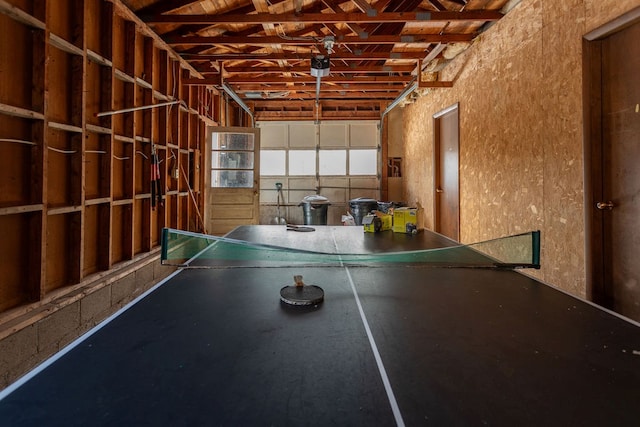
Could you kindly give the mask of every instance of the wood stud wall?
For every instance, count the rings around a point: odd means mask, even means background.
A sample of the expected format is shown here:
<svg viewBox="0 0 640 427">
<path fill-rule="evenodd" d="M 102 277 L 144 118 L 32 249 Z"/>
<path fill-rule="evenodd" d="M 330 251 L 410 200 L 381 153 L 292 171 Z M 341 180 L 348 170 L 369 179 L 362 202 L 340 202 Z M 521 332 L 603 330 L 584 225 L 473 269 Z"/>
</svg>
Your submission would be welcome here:
<svg viewBox="0 0 640 427">
<path fill-rule="evenodd" d="M 43 300 L 50 293 L 81 282 L 95 273 L 116 268 L 118 264 L 148 252 L 159 245 L 160 231 L 165 226 L 196 231 L 202 229 L 193 201 L 201 202 L 200 152 L 205 140 L 205 123 L 214 124 L 218 95 L 206 87 L 181 85 L 192 74 L 162 46 L 140 31 L 136 24 L 118 15 L 112 2 L 100 0 L 0 0 L 0 312 Z M 152 146 L 158 151 L 164 200 L 163 206 L 152 208 L 150 179 Z M 177 101 L 177 104 L 97 117 L 97 113 Z"/>
</svg>

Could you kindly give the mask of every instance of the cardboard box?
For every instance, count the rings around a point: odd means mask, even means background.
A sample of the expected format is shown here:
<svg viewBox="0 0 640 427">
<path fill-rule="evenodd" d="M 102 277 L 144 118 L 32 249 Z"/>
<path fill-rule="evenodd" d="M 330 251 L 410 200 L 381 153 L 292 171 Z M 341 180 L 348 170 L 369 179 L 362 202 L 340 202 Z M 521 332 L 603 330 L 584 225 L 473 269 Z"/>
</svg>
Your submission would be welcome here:
<svg viewBox="0 0 640 427">
<path fill-rule="evenodd" d="M 379 212 L 374 213 L 376 214 L 368 214 L 364 217 L 362 221 L 364 232 L 371 232 L 371 233 L 388 230 L 392 229 L 393 218 L 391 215 Z"/>
<path fill-rule="evenodd" d="M 421 227 L 421 209 L 407 207 L 395 208 L 393 214 L 393 231 L 399 233 L 410 233 L 417 232 Z"/>
</svg>

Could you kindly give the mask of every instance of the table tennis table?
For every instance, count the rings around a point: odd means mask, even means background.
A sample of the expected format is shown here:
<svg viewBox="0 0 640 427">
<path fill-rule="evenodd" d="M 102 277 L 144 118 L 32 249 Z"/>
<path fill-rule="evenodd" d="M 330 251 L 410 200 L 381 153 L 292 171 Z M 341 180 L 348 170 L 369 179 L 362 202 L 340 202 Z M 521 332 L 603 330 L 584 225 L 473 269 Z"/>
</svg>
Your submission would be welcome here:
<svg viewBox="0 0 640 427">
<path fill-rule="evenodd" d="M 0 394 L 0 426 L 147 426 L 295 426 L 301 425 L 380 426 L 403 425 L 465 426 L 640 425 L 640 325 L 529 277 L 526 270 L 424 266 L 391 263 L 380 266 L 358 265 L 255 267 L 181 269 Z M 386 232 L 364 234 L 361 226 L 314 226 L 315 232 L 291 232 L 281 225 L 241 226 L 228 235 L 234 239 L 293 247 L 348 251 L 388 252 L 452 246 L 456 243 L 427 229 L 415 235 Z M 305 282 L 323 287 L 326 296 L 321 304 L 302 308 L 284 306 L 278 297 L 281 287 L 293 283 L 293 275 L 303 275 Z"/>
</svg>

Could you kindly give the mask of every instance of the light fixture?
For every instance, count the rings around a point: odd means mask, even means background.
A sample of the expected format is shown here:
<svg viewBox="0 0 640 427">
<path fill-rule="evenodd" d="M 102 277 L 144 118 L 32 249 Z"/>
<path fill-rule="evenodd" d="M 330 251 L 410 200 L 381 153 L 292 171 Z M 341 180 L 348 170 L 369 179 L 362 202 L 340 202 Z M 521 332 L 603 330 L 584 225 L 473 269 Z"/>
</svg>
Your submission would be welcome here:
<svg viewBox="0 0 640 427">
<path fill-rule="evenodd" d="M 330 73 L 330 57 L 323 55 L 318 55 L 311 58 L 311 76 L 316 77 L 316 105 L 320 104 L 319 103 L 320 88 L 321 82 L 321 77 L 327 77 Z M 324 46 L 329 56 L 330 55 L 333 51 L 333 47 L 336 39 L 332 36 L 326 36 L 324 39 Z"/>
<path fill-rule="evenodd" d="M 311 75 L 314 77 L 325 77 L 329 75 L 330 71 L 330 62 L 329 58 L 323 55 L 319 55 L 311 58 Z"/>
<path fill-rule="evenodd" d="M 222 88 L 242 109 L 248 113 L 252 121 L 252 124 L 255 128 L 255 118 L 253 113 L 250 109 L 233 89 L 225 83 L 223 83 Z"/>
</svg>

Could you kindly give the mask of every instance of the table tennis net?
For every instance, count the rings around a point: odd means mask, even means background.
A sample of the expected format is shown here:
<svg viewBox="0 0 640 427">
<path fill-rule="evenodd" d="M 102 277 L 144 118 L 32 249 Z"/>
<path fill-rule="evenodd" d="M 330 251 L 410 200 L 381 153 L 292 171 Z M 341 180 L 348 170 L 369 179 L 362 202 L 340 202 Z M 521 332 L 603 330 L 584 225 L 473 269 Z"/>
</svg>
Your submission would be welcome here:
<svg viewBox="0 0 640 427">
<path fill-rule="evenodd" d="M 272 267 L 330 265 L 352 265 L 385 266 L 392 264 L 405 264 L 415 266 L 497 268 L 540 268 L 540 232 L 536 231 L 470 244 L 431 249 L 391 252 L 365 253 L 334 253 L 264 244 L 173 229 L 165 228 L 162 233 L 161 252 L 161 264 L 190 268 Z"/>
</svg>

